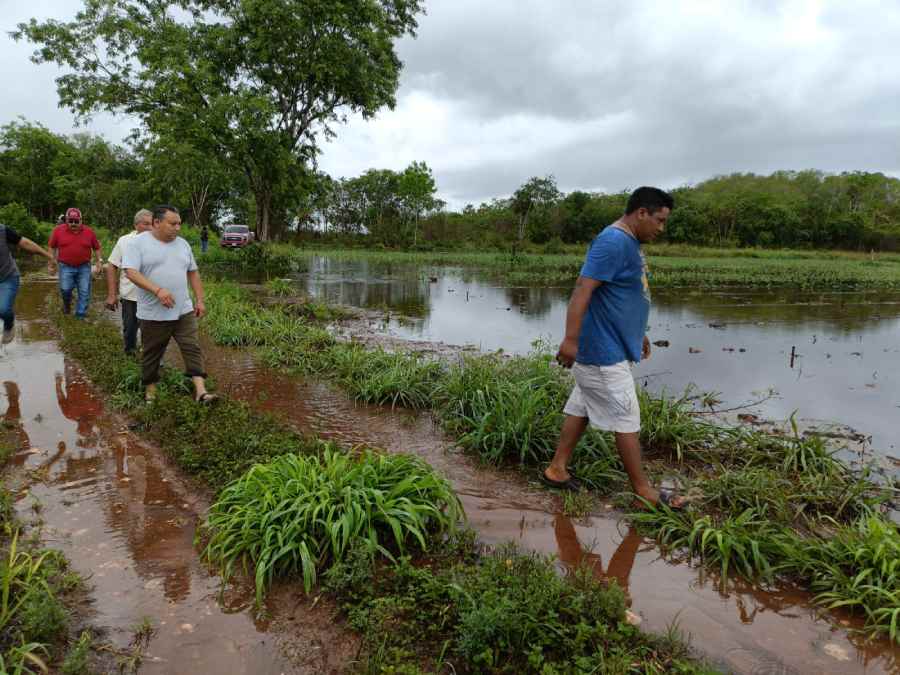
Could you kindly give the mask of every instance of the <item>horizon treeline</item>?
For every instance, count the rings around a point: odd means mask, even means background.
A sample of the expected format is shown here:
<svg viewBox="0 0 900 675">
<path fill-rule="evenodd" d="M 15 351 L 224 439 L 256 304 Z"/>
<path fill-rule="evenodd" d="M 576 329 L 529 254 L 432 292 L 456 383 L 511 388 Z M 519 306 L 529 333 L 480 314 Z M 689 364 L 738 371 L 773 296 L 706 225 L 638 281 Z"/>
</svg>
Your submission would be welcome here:
<svg viewBox="0 0 900 675">
<path fill-rule="evenodd" d="M 357 177 L 335 179 L 311 170 L 273 205 L 270 225 L 271 239 L 336 240 L 394 248 L 508 248 L 515 246 L 585 243 L 622 214 L 629 190 L 612 194 L 581 191 L 561 192 L 552 175 L 528 178 L 512 195 L 454 211 L 445 209 L 429 166 L 415 161 L 402 171 L 372 169 Z M 160 202 L 178 205 L 186 223 L 215 227 L 224 221 L 255 223 L 254 198 L 246 176 L 227 170 L 228 163 L 193 151 L 186 143 L 135 142 L 119 147 L 94 134 L 61 135 L 21 119 L 0 127 L 0 219 L 39 239 L 60 212 L 73 205 L 82 209 L 87 222 L 117 232 L 130 228 L 134 211 Z M 900 250 L 900 179 L 863 171 L 831 174 L 816 170 L 779 171 L 767 176 L 739 172 L 671 190 L 677 203 L 664 236 L 669 242 L 724 247 L 771 247 Z"/>
</svg>

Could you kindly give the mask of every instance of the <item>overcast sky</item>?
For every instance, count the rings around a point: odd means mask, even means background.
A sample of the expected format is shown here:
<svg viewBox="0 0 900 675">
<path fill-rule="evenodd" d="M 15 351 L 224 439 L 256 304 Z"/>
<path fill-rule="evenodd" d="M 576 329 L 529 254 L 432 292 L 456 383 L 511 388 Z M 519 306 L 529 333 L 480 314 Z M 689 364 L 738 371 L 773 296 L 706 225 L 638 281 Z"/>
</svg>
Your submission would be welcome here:
<svg viewBox="0 0 900 675">
<path fill-rule="evenodd" d="M 425 160 L 434 171 L 441 196 L 455 207 L 509 194 L 530 176 L 554 174 L 562 190 L 617 190 L 648 184 L 672 187 L 735 171 L 769 172 L 779 169 L 868 170 L 900 175 L 900 79 L 895 72 L 900 59 L 900 3 L 895 0 L 598 1 L 587 0 L 426 0 L 427 16 L 421 17 L 418 38 L 403 40 L 397 47 L 405 64 L 395 111 L 384 110 L 374 121 L 351 120 L 324 149 L 320 166 L 335 177 L 356 175 L 371 167 L 401 169 L 413 160 Z M 7 93 L 0 104 L 0 122 L 22 115 L 65 134 L 73 130 L 71 114 L 57 108 L 53 65 L 35 66 L 28 59 L 32 46 L 1 39 L 0 70 Z M 5 32 L 29 17 L 70 19 L 81 4 L 78 0 L 0 0 L 0 22 Z M 117 141 L 124 137 L 133 123 L 102 115 L 89 128 Z"/>
</svg>

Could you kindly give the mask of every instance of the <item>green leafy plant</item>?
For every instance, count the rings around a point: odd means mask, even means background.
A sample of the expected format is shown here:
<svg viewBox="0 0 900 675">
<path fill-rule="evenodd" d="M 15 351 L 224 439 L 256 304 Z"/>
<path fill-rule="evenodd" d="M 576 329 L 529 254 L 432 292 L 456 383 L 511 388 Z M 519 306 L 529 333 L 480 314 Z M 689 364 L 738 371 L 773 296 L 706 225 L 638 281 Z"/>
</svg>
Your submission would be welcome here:
<svg viewBox="0 0 900 675">
<path fill-rule="evenodd" d="M 258 602 L 275 576 L 301 575 L 307 593 L 316 581 L 318 571 L 336 560 L 340 560 L 354 543 L 362 541 L 371 555 L 379 553 L 389 558 L 413 544 L 425 551 L 431 538 L 453 529 L 461 516 L 461 505 L 447 482 L 415 456 L 385 455 L 366 450 L 357 455 L 346 455 L 327 445 L 319 456 L 284 455 L 267 464 L 256 466 L 223 490 L 209 512 L 204 531 L 208 541 L 203 554 L 209 560 L 222 566 L 227 577 L 238 562 L 253 565 Z"/>
</svg>

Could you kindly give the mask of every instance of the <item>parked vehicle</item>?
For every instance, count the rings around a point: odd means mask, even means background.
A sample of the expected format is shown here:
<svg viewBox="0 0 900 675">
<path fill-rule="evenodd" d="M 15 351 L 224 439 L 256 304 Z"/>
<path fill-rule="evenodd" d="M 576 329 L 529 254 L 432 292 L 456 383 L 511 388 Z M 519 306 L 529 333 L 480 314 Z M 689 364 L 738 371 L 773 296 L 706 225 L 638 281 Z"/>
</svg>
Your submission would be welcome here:
<svg viewBox="0 0 900 675">
<path fill-rule="evenodd" d="M 247 225 L 235 224 L 229 224 L 224 226 L 220 242 L 221 247 L 226 248 L 241 248 L 255 242 L 255 234 L 251 231 Z"/>
</svg>

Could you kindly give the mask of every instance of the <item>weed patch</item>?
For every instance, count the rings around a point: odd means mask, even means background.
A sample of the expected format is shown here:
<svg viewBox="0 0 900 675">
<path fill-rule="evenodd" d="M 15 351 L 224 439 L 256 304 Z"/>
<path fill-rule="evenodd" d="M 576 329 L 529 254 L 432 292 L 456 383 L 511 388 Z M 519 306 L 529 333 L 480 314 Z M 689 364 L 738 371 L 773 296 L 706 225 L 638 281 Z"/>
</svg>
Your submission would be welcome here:
<svg viewBox="0 0 900 675">
<path fill-rule="evenodd" d="M 414 546 L 421 551 L 428 550 L 430 540 L 454 529 L 463 512 L 460 504 L 448 483 L 418 458 L 406 455 L 386 455 L 367 450 L 358 455 L 348 455 L 326 445 L 320 456 L 284 455 L 267 464 L 259 464 L 223 490 L 209 512 L 204 531 L 209 538 L 203 556 L 222 567 L 227 579 L 236 563 L 248 563 L 253 567 L 258 603 L 274 577 L 300 576 L 308 593 L 316 583 L 318 570 L 342 559 L 350 546 L 363 546 L 371 557 L 379 553 L 389 558 Z"/>
<path fill-rule="evenodd" d="M 601 584 L 585 570 L 566 580 L 559 576 L 549 558 L 521 553 L 509 545 L 486 553 L 476 550 L 473 537 L 460 536 L 430 557 L 414 561 L 405 556 L 388 568 L 374 564 L 364 551 L 355 551 L 326 573 L 326 587 L 340 599 L 351 623 L 364 635 L 368 672 L 420 672 L 406 669 L 422 666 L 426 672 L 439 672 L 443 666 L 458 673 L 490 672 L 495 673 L 632 672 L 638 663 L 641 673 L 698 673 L 711 671 L 689 658 L 686 644 L 643 634 L 625 621 L 625 596 L 618 586 Z"/>
</svg>

